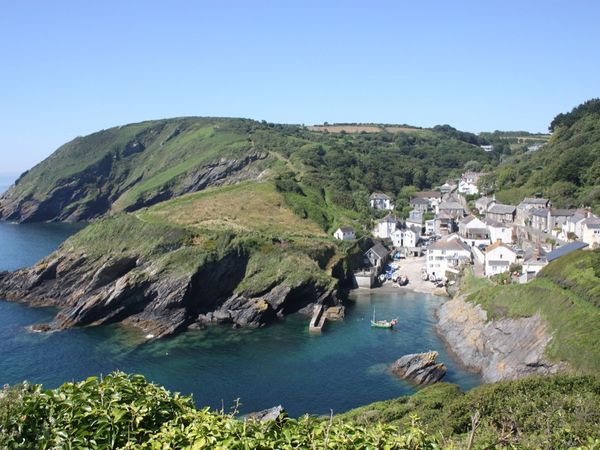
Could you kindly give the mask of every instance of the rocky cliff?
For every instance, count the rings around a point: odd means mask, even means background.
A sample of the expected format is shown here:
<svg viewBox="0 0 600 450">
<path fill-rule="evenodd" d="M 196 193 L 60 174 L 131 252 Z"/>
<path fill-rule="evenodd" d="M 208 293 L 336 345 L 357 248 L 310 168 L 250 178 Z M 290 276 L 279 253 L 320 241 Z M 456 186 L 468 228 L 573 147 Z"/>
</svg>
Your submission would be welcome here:
<svg viewBox="0 0 600 450">
<path fill-rule="evenodd" d="M 502 380 L 512 380 L 531 375 L 545 375 L 559 372 L 566 368 L 563 363 L 552 363 L 544 357 L 546 347 L 553 337 L 538 313 L 531 317 L 516 319 L 507 319 L 488 321 L 486 311 L 478 305 L 465 301 L 461 296 L 443 303 L 438 311 L 437 331 L 445 340 L 451 349 L 465 365 L 481 372 L 484 382 L 494 382 Z"/>
<path fill-rule="evenodd" d="M 229 324 L 242 327 L 260 327 L 297 311 L 312 311 L 313 304 L 339 305 L 337 286 L 344 273 L 335 278 L 325 267 L 342 257 L 334 244 L 297 238 L 284 241 L 255 232 L 201 231 L 169 225 L 148 223 L 130 214 L 122 214 L 92 224 L 65 242 L 60 249 L 31 268 L 0 274 L 0 299 L 25 302 L 34 306 L 54 306 L 60 309 L 52 323 L 39 326 L 40 330 L 56 329 L 119 322 L 137 327 L 151 338 L 163 337 L 186 329 L 213 324 Z"/>
</svg>

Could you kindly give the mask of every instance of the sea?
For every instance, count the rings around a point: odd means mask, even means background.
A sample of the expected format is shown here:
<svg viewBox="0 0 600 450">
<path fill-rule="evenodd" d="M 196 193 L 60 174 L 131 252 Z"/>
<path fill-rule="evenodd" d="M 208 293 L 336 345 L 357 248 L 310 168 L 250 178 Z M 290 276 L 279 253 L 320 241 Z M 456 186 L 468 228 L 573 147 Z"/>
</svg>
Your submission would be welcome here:
<svg viewBox="0 0 600 450">
<path fill-rule="evenodd" d="M 116 325 L 80 328 L 50 333 L 28 332 L 28 325 L 50 321 L 57 311 L 51 308 L 32 308 L 25 305 L 0 300 L 0 384 L 14 384 L 25 380 L 52 388 L 70 381 L 77 381 L 119 370 L 129 373 L 140 373 L 170 390 L 193 396 L 196 405 L 228 410 L 239 401 L 239 413 L 246 413 L 282 404 L 290 415 L 339 413 L 372 402 L 414 393 L 419 387 L 397 378 L 389 372 L 389 365 L 403 354 L 437 350 L 448 371 L 444 381 L 456 383 L 465 390 L 480 384 L 480 377 L 462 367 L 447 350 L 434 331 L 434 311 L 442 299 L 428 295 L 408 292 L 386 294 L 374 292 L 352 297 L 344 321 L 329 323 L 324 333 L 317 335 L 308 333 L 308 318 L 298 315 L 289 316 L 283 321 L 263 329 L 243 330 L 220 326 L 198 331 L 191 331 L 155 342 L 146 343 L 138 332 Z M 0 222 L 0 271 L 30 266 L 53 251 L 67 238 L 84 226 L 75 224 L 15 224 Z M 394 330 L 370 328 L 370 320 L 375 310 L 378 319 L 398 317 L 399 323 Z"/>
</svg>

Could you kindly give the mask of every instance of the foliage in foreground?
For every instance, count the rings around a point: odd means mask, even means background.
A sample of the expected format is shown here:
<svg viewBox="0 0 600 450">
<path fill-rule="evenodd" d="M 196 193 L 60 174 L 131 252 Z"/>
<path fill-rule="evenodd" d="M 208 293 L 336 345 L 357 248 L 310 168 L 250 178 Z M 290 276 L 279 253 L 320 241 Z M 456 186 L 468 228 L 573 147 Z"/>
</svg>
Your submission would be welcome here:
<svg viewBox="0 0 600 450">
<path fill-rule="evenodd" d="M 376 403 L 333 418 L 303 417 L 296 419 L 280 416 L 277 420 L 264 423 L 238 419 L 233 414 L 194 408 L 191 398 L 168 393 L 164 388 L 149 383 L 141 376 L 116 372 L 102 379 L 93 378 L 77 383 L 67 383 L 55 390 L 44 390 L 40 387 L 26 384 L 5 388 L 0 394 L 0 447 L 10 449 L 25 448 L 48 449 L 78 448 L 179 449 L 185 448 L 256 449 L 419 449 L 463 448 L 469 437 L 474 413 L 479 414 L 473 448 L 600 448 L 599 420 L 600 380 L 589 377 L 563 377 L 539 378 L 482 386 L 463 394 L 455 385 L 441 384 L 426 388 L 413 396 Z M 415 412 L 422 417 L 422 422 L 415 418 Z"/>
<path fill-rule="evenodd" d="M 149 383 L 140 375 L 128 376 L 122 373 L 114 373 L 103 379 L 91 378 L 79 383 L 67 383 L 55 390 L 44 390 L 39 386 L 23 385 L 4 389 L 0 398 L 0 447 L 9 449 L 26 448 L 46 449 L 55 448 L 98 448 L 177 449 L 186 448 L 265 449 L 324 448 L 340 449 L 353 448 L 359 449 L 380 448 L 434 449 L 440 447 L 415 424 L 400 430 L 394 425 L 380 424 L 362 426 L 347 422 L 332 422 L 307 416 L 297 419 L 283 417 L 279 420 L 265 423 L 237 420 L 234 415 L 194 408 L 191 398 L 172 395 L 163 388 Z"/>
</svg>

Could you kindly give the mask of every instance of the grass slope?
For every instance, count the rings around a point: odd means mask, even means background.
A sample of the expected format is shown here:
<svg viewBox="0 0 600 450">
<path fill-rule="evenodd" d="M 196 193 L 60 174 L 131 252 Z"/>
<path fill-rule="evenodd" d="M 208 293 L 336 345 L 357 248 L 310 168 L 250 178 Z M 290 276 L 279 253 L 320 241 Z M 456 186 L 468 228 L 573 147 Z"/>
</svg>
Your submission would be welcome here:
<svg viewBox="0 0 600 450">
<path fill-rule="evenodd" d="M 594 265 L 600 255 L 600 251 L 578 251 L 554 261 L 542 270 L 538 278 L 525 285 L 493 286 L 482 286 L 469 296 L 467 300 L 480 304 L 488 313 L 489 319 L 509 317 L 529 317 L 539 312 L 549 325 L 554 336 L 546 351 L 549 358 L 555 361 L 567 361 L 576 373 L 597 373 L 600 369 L 600 271 L 594 273 Z"/>
</svg>

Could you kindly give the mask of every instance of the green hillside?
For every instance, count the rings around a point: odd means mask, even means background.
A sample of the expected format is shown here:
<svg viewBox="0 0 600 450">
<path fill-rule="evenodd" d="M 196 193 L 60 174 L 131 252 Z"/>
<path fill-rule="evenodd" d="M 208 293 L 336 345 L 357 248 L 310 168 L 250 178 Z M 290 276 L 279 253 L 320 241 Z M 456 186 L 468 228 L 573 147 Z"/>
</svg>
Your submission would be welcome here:
<svg viewBox="0 0 600 450">
<path fill-rule="evenodd" d="M 529 317 L 539 312 L 549 326 L 554 337 L 546 349 L 547 356 L 554 361 L 567 361 L 573 371 L 580 373 L 595 374 L 600 368 L 600 251 L 584 251 L 580 250 L 552 262 L 541 271 L 537 278 L 525 285 L 491 286 L 484 284 L 468 296 L 468 300 L 480 304 L 488 313 L 488 319 Z"/>
<path fill-rule="evenodd" d="M 500 201 L 516 203 L 524 197 L 539 194 L 551 198 L 557 207 L 578 207 L 582 205 L 592 206 L 596 212 L 600 212 L 600 99 L 593 99 L 574 108 L 571 112 L 557 115 L 550 126 L 553 133 L 547 145 L 535 152 L 522 154 L 505 160 L 484 183 L 494 188 Z"/>
<path fill-rule="evenodd" d="M 600 382 L 597 378 L 560 376 L 528 379 L 482 386 L 462 394 L 456 386 L 443 383 L 424 388 L 414 395 L 368 405 L 331 418 L 303 417 L 296 419 L 282 415 L 268 422 L 241 419 L 221 411 L 195 408 L 191 398 L 169 393 L 164 388 L 148 383 L 143 377 L 114 373 L 100 379 L 92 378 L 76 383 L 67 383 L 54 390 L 28 384 L 4 388 L 0 396 L 0 447 L 9 449 L 24 448 L 154 449 L 158 450 L 215 448 L 220 449 L 402 449 L 511 448 L 598 448 L 600 441 L 599 420 Z M 473 426 L 472 417 L 477 418 L 470 448 L 468 443 Z"/>
<path fill-rule="evenodd" d="M 391 128 L 372 133 L 331 133 L 311 130 L 298 126 L 272 124 L 241 119 L 207 118 L 179 118 L 145 122 L 117 127 L 74 139 L 18 179 L 16 186 L 0 199 L 0 219 L 17 221 L 84 220 L 122 211 L 131 211 L 190 192 L 243 180 L 280 179 L 279 187 L 298 203 L 296 213 L 313 218 L 325 229 L 332 224 L 337 208 L 358 212 L 365 208 L 367 195 L 374 191 L 383 191 L 396 196 L 405 185 L 420 189 L 443 183 L 448 176 L 457 176 L 469 160 L 490 168 L 496 163 L 496 157 L 481 150 L 476 136 L 445 126 L 427 130 L 404 128 Z"/>
</svg>

